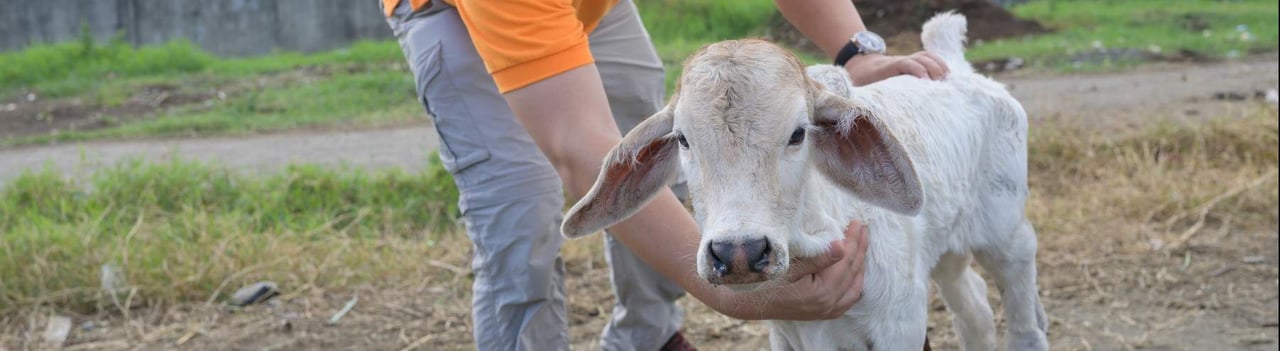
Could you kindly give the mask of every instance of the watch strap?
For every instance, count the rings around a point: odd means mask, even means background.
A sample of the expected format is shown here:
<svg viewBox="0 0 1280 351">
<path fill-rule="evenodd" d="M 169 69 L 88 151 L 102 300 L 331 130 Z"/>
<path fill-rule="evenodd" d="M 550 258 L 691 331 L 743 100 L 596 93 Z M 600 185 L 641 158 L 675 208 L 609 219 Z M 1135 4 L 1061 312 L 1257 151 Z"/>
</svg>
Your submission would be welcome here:
<svg viewBox="0 0 1280 351">
<path fill-rule="evenodd" d="M 839 51 L 834 61 L 834 65 L 842 67 L 852 58 L 861 52 L 861 48 L 853 41 L 847 41 L 843 48 Z"/>
</svg>

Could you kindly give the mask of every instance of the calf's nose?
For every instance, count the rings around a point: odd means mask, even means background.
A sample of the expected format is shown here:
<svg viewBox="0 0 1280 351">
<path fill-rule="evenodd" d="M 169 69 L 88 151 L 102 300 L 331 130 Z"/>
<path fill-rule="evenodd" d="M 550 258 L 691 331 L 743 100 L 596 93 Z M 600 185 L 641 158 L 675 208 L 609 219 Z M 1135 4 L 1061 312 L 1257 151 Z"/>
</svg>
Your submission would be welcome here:
<svg viewBox="0 0 1280 351">
<path fill-rule="evenodd" d="M 714 241 L 709 244 L 712 268 L 719 276 L 726 276 L 741 273 L 761 273 L 769 266 L 771 249 L 767 239 L 759 238 L 746 240 L 720 241 Z"/>
</svg>

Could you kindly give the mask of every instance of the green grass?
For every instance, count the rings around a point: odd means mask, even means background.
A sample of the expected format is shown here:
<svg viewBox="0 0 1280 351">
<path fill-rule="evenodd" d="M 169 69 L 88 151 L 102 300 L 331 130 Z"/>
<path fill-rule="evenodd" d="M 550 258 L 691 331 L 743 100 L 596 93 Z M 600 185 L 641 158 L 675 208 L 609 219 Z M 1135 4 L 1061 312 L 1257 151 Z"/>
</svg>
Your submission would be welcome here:
<svg viewBox="0 0 1280 351">
<path fill-rule="evenodd" d="M 315 54 L 279 53 L 260 57 L 224 59 L 212 57 L 183 40 L 156 47 L 132 48 L 118 41 L 99 46 L 88 41 L 40 46 L 0 57 L 0 99 L 6 99 L 27 91 L 35 92 L 39 99 L 77 98 L 84 102 L 104 108 L 116 107 L 155 86 L 175 87 L 179 93 L 202 97 L 207 101 L 158 109 L 145 119 L 135 115 L 103 116 L 109 127 L 89 130 L 60 130 L 55 133 L 31 135 L 0 139 L 0 145 L 30 144 L 65 141 L 156 136 L 229 134 L 319 126 L 383 124 L 423 117 L 422 108 L 416 103 L 412 76 L 404 65 L 399 48 L 394 42 L 360 42 L 347 49 Z M 215 98 L 220 92 L 226 99 Z"/>
<path fill-rule="evenodd" d="M 1275 50 L 1279 42 L 1277 2 L 1256 0 L 1222 1 L 1200 0 L 1131 0 L 1125 1 L 1103 0 L 1040 0 L 1017 6 L 1011 10 L 1019 17 L 1033 19 L 1053 29 L 1054 33 L 1026 38 L 1017 38 L 976 44 L 969 51 L 969 58 L 975 61 L 1004 57 L 1021 57 L 1034 65 L 1048 68 L 1125 68 L 1141 62 L 1137 57 L 1083 62 L 1077 67 L 1070 58 L 1096 51 L 1095 42 L 1105 48 L 1124 49 L 1172 54 L 1184 48 L 1216 59 L 1247 55 L 1252 52 Z M 1236 26 L 1242 26 L 1251 38 L 1246 40 Z"/>
<path fill-rule="evenodd" d="M 51 98 L 75 95 L 109 85 L 118 80 L 140 77 L 162 77 L 168 80 L 192 79 L 203 75 L 230 78 L 260 75 L 311 66 L 343 64 L 348 65 L 369 65 L 404 61 L 396 42 L 357 42 L 349 48 L 310 55 L 291 52 L 282 52 L 259 57 L 226 59 L 214 57 L 188 41 L 176 40 L 165 44 L 135 48 L 120 40 L 113 40 L 107 43 L 97 43 L 86 36 L 78 41 L 54 44 L 37 45 L 18 52 L 0 53 L 0 97 L 12 96 L 20 89 L 29 89 Z"/>
<path fill-rule="evenodd" d="M 332 271 L 315 271 L 302 281 L 311 284 L 345 284 L 406 267 L 368 266 L 379 253 L 420 254 L 455 226 L 457 192 L 449 175 L 434 158 L 425 169 L 416 172 L 341 170 L 301 165 L 270 176 L 250 176 L 216 165 L 176 161 L 160 163 L 126 162 L 81 181 L 65 178 L 56 170 L 27 173 L 0 188 L 0 295 L 0 312 L 19 305 L 50 304 L 90 311 L 102 300 L 95 294 L 101 265 L 109 263 L 126 271 L 128 280 L 151 300 L 204 300 L 221 282 L 246 267 L 276 262 L 276 266 L 263 268 L 271 274 L 294 274 L 326 264 L 338 264 Z"/>
<path fill-rule="evenodd" d="M 147 89 L 159 85 L 176 86 L 183 93 L 207 96 L 224 91 L 226 99 L 157 110 L 144 117 L 135 115 L 103 115 L 107 128 L 88 130 L 61 130 L 56 133 L 0 139 L 0 145 L 158 136 L 226 134 L 341 125 L 363 126 L 399 122 L 425 117 L 414 97 L 413 82 L 395 41 L 359 42 L 345 49 L 313 54 L 282 52 L 251 58 L 218 58 L 204 52 L 189 42 L 179 41 L 136 49 L 117 39 L 103 44 L 84 39 L 72 42 L 37 46 L 18 52 L 0 53 L 0 100 L 12 100 L 30 91 L 45 99 L 76 98 L 92 106 L 108 107 L 123 106 Z M 1089 60 L 1075 67 L 1071 58 L 1091 53 L 1095 42 L 1106 48 L 1128 50 L 1132 53 L 1154 50 L 1172 54 L 1183 48 L 1215 57 L 1277 49 L 1277 3 L 1267 1 L 1151 0 L 1035 0 L 1012 9 L 1018 16 L 1037 20 L 1056 31 L 1042 36 L 974 43 L 968 54 L 973 61 L 1012 56 L 1022 57 L 1034 68 L 1098 70 L 1121 69 L 1138 63 L 1135 55 Z M 685 58 L 705 44 L 719 40 L 763 36 L 775 14 L 773 0 L 716 1 L 710 0 L 659 0 L 638 3 L 641 16 L 666 67 L 667 94 L 671 94 Z M 826 62 L 821 57 L 800 53 L 806 63 Z M 1242 41 L 1238 26 L 1244 25 L 1252 39 Z"/>
<path fill-rule="evenodd" d="M 114 128 L 68 131 L 19 137 L 0 141 L 0 145 L 26 144 L 151 136 L 232 134 L 320 126 L 348 125 L 363 126 L 407 120 L 422 114 L 422 107 L 415 102 L 412 77 L 407 73 L 392 71 L 373 71 L 350 74 L 337 72 L 331 76 L 306 82 L 277 82 L 259 87 L 251 87 L 224 101 L 214 100 L 211 106 L 199 105 L 176 108 L 154 118 L 119 124 Z M 95 95 L 91 100 L 110 101 L 112 95 Z M 118 90 L 104 89 L 103 92 L 128 91 L 128 87 Z"/>
</svg>

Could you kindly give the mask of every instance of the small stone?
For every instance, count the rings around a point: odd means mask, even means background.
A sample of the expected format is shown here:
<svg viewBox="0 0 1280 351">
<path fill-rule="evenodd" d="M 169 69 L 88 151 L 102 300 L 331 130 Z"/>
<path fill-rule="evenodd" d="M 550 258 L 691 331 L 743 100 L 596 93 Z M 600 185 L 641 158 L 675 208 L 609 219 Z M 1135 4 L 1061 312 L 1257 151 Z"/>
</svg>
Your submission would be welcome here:
<svg viewBox="0 0 1280 351">
<path fill-rule="evenodd" d="M 236 291 L 231 298 L 231 304 L 237 306 L 244 306 L 264 302 L 278 295 L 279 295 L 278 285 L 274 282 L 266 281 L 250 284 Z"/>
<path fill-rule="evenodd" d="M 43 337 L 48 346 L 59 350 L 65 342 L 71 330 L 72 322 L 70 318 L 63 316 L 51 316 L 47 323 Z"/>
<path fill-rule="evenodd" d="M 127 289 L 128 285 L 125 275 L 121 270 L 112 264 L 108 263 L 101 266 L 100 271 L 100 284 L 102 290 L 110 294 L 117 294 Z"/>
<path fill-rule="evenodd" d="M 1007 71 L 1019 69 L 1023 67 L 1025 63 L 1023 59 L 1019 57 L 1011 57 L 1006 63 L 1004 69 Z"/>
<path fill-rule="evenodd" d="M 1263 256 L 1247 256 L 1243 258 L 1242 257 L 1242 262 L 1246 263 L 1247 264 L 1255 264 L 1262 263 L 1266 261 L 1266 258 Z"/>
<path fill-rule="evenodd" d="M 1267 103 L 1274 104 L 1280 104 L 1280 92 L 1278 92 L 1276 88 L 1272 88 L 1267 90 L 1264 95 L 1264 99 Z"/>
</svg>

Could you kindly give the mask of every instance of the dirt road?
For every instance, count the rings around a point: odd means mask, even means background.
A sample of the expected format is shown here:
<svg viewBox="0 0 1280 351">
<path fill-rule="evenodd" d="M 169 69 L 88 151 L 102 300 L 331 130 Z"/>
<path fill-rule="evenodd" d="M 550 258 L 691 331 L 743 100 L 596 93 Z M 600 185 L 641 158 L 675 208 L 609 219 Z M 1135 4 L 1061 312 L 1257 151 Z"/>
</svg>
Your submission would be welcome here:
<svg viewBox="0 0 1280 351">
<path fill-rule="evenodd" d="M 1033 118 L 1058 118 L 1076 120 L 1092 126 L 1107 127 L 1138 123 L 1155 118 L 1191 119 L 1240 111 L 1254 104 L 1255 94 L 1277 87 L 1277 60 L 1273 56 L 1235 62 L 1205 65 L 1171 64 L 1144 67 L 1133 72 L 1083 75 L 1057 75 L 1016 72 L 995 77 L 1011 86 L 1013 94 L 1021 100 Z M 290 162 L 303 162 L 373 168 L 392 167 L 416 168 L 424 165 L 428 154 L 437 147 L 435 133 L 427 123 L 396 128 L 354 131 L 292 132 L 244 137 L 232 137 L 94 142 L 0 149 L 0 185 L 27 169 L 37 169 L 49 165 L 70 173 L 82 173 L 132 157 L 159 160 L 177 155 L 183 158 L 221 163 L 252 171 L 270 171 Z"/>
</svg>

